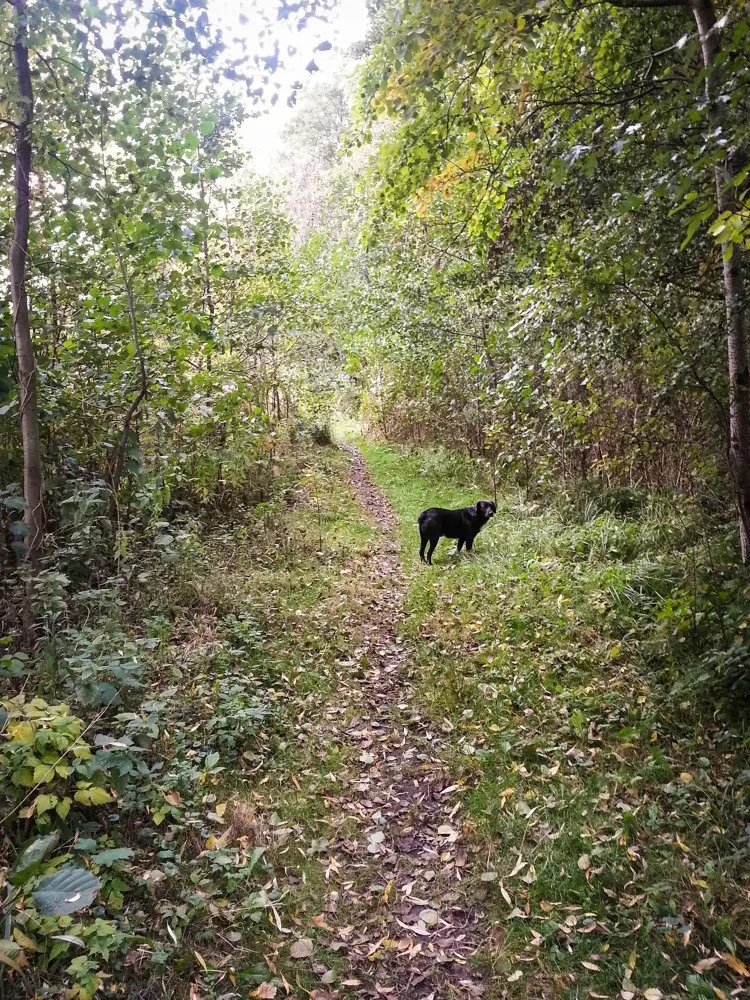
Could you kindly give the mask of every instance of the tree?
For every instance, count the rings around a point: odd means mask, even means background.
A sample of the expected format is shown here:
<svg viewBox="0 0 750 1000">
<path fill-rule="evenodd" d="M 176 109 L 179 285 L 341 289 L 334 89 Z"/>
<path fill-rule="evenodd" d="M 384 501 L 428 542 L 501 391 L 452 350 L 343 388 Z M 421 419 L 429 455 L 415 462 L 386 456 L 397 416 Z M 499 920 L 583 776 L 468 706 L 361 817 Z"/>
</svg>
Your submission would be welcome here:
<svg viewBox="0 0 750 1000">
<path fill-rule="evenodd" d="M 12 318 L 18 368 L 19 390 L 19 406 L 24 459 L 23 469 L 25 509 L 23 523 L 26 529 L 18 549 L 34 568 L 42 547 L 44 527 L 43 478 L 37 395 L 37 371 L 29 317 L 29 308 L 26 285 L 30 211 L 30 183 L 32 172 L 32 128 L 34 104 L 29 58 L 28 11 L 24 0 L 8 0 L 15 13 L 13 46 L 19 116 L 16 131 L 14 182 L 15 204 L 13 231 L 9 258 L 12 301 Z"/>
<path fill-rule="evenodd" d="M 748 360 L 743 262 L 739 247 L 731 239 L 720 237 L 723 254 L 723 281 L 726 315 L 729 398 L 728 459 L 734 485 L 739 516 L 741 557 L 744 563 L 750 563 L 750 370 Z M 721 217 L 730 214 L 735 210 L 737 186 L 745 175 L 746 153 L 734 136 L 725 134 L 726 117 L 722 100 L 719 61 L 722 55 L 721 30 L 712 0 L 611 0 L 618 6 L 630 8 L 689 7 L 698 31 L 705 72 L 705 89 L 713 140 L 717 145 L 727 147 L 714 167 L 716 191 L 716 209 Z"/>
<path fill-rule="evenodd" d="M 279 60 L 244 46 L 241 59 L 227 49 L 219 32 L 213 30 L 203 5 L 169 1 L 148 6 L 104 0 L 82 6 L 56 0 L 8 0 L 0 28 L 14 54 L 14 77 L 4 76 L 7 112 L 2 124 L 15 128 L 14 219 L 10 250 L 10 282 L 23 458 L 23 524 L 13 522 L 19 553 L 36 570 L 45 533 L 44 474 L 55 429 L 49 418 L 53 380 L 44 370 L 41 430 L 37 360 L 45 355 L 41 326 L 50 315 L 55 330 L 50 369 L 60 366 L 65 309 L 80 310 L 82 301 L 114 302 L 92 278 L 104 261 L 113 266 L 121 304 L 98 322 L 101 330 L 127 329 L 129 345 L 116 404 L 122 407 L 120 427 L 113 428 L 109 476 L 114 494 L 119 491 L 139 414 L 155 382 L 147 377 L 147 344 L 155 332 L 143 324 L 146 302 L 139 302 L 141 269 L 150 266 L 153 278 L 145 298 L 164 307 L 167 262 L 183 254 L 192 258 L 192 237 L 175 228 L 181 210 L 187 215 L 197 200 L 191 187 L 199 188 L 203 207 L 194 221 L 202 253 L 201 293 L 204 312 L 213 313 L 205 190 L 219 177 L 238 117 L 232 111 L 213 163 L 193 163 L 200 139 L 217 132 L 207 107 L 214 97 L 219 107 L 230 90 L 235 98 L 243 89 L 251 101 L 264 100 Z M 259 9 L 272 37 L 273 20 L 293 17 L 300 27 L 311 16 L 325 16 L 328 0 L 310 0 L 306 3 Z M 61 263 L 68 253 L 66 280 L 75 282 L 76 294 L 68 295 L 59 285 Z M 193 316 L 186 324 L 202 344 L 213 337 Z M 153 211 L 156 191 L 168 192 L 164 212 Z M 106 368 L 113 356 L 100 351 L 98 361 Z M 148 142 L 138 143 L 141 126 L 148 135 Z M 35 233 L 37 225 L 50 227 L 47 234 Z M 187 125 L 187 142 L 178 132 Z"/>
<path fill-rule="evenodd" d="M 493 0 L 467 0 L 461 3 L 408 6 L 392 21 L 366 67 L 361 106 L 366 119 L 385 110 L 399 122 L 395 137 L 381 147 L 375 232 L 387 233 L 394 213 L 414 213 L 421 221 L 427 244 L 463 266 L 495 299 L 492 340 L 508 337 L 496 324 L 509 323 L 514 331 L 537 326 L 536 337 L 555 338 L 568 352 L 534 362 L 529 393 L 536 399 L 547 373 L 559 371 L 561 399 L 544 401 L 547 414 L 578 413 L 555 448 L 568 459 L 571 434 L 598 464 L 611 461 L 606 436 L 595 430 L 594 398 L 600 415 L 632 393 L 630 407 L 641 423 L 632 439 L 653 448 L 654 421 L 672 407 L 673 424 L 691 423 L 691 402 L 674 394 L 678 385 L 702 398 L 702 423 L 727 433 L 730 476 L 739 509 L 742 558 L 748 560 L 745 502 L 750 443 L 747 437 L 747 378 L 741 255 L 744 227 L 736 190 L 744 177 L 748 79 L 747 26 L 741 15 L 724 30 L 731 42 L 722 49 L 713 7 L 697 3 L 689 5 L 700 34 L 684 33 L 683 5 L 664 0 L 635 0 L 582 6 L 559 0 L 530 12 L 523 6 L 499 8 Z M 641 390 L 598 392 L 595 387 L 619 382 L 596 362 L 618 348 L 616 330 L 630 310 L 647 332 L 617 364 L 626 366 L 649 347 L 651 368 L 641 372 L 652 386 L 651 405 L 645 409 Z M 711 356 L 720 318 L 713 312 L 717 291 L 724 300 L 724 342 L 729 344 L 729 363 L 721 374 Z M 680 258 L 675 254 L 684 233 L 675 213 L 690 205 L 693 211 Z M 713 220 L 724 258 L 716 257 L 702 225 Z M 555 299 L 556 312 L 530 305 L 530 296 Z M 520 310 L 503 321 L 504 307 L 515 299 Z M 579 306 L 586 299 L 587 324 Z M 611 425 L 625 427 L 621 415 Z"/>
</svg>

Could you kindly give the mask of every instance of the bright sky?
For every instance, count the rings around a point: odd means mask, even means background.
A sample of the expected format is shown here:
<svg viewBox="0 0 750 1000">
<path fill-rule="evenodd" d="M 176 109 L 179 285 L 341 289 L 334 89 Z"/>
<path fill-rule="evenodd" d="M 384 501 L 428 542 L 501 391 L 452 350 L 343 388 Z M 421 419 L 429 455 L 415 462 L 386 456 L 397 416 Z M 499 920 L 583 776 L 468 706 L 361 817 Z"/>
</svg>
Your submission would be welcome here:
<svg viewBox="0 0 750 1000">
<path fill-rule="evenodd" d="M 259 5 L 274 16 L 280 0 L 209 0 L 209 12 L 212 23 L 223 25 L 226 41 L 235 38 L 247 38 L 248 52 L 273 51 L 274 43 L 278 39 L 281 59 L 286 65 L 271 76 L 270 96 L 274 83 L 280 83 L 279 100 L 274 107 L 266 106 L 266 112 L 246 123 L 243 132 L 244 144 L 252 156 L 255 169 L 262 172 L 270 172 L 280 148 L 280 133 L 294 115 L 294 109 L 287 106 L 286 100 L 295 79 L 304 84 L 332 78 L 345 66 L 345 54 L 351 45 L 365 37 L 369 28 L 365 0 L 340 0 L 326 22 L 311 19 L 302 30 L 298 30 L 295 17 L 274 24 L 272 37 L 261 39 L 263 25 L 256 12 Z M 315 51 L 318 45 L 325 40 L 333 45 L 329 51 Z M 312 74 L 305 69 L 312 58 L 320 69 Z M 297 49 L 296 55 L 287 54 L 289 45 Z"/>
</svg>

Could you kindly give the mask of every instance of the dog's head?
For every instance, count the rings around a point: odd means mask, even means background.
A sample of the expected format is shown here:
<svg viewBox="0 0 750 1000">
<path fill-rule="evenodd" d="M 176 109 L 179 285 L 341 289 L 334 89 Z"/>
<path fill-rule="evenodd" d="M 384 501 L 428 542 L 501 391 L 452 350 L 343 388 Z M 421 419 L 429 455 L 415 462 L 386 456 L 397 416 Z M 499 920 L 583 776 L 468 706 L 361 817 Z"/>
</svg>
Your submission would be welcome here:
<svg viewBox="0 0 750 1000">
<path fill-rule="evenodd" d="M 496 505 L 491 501 L 483 500 L 478 502 L 476 506 L 477 512 L 480 516 L 484 524 L 496 514 Z"/>
</svg>

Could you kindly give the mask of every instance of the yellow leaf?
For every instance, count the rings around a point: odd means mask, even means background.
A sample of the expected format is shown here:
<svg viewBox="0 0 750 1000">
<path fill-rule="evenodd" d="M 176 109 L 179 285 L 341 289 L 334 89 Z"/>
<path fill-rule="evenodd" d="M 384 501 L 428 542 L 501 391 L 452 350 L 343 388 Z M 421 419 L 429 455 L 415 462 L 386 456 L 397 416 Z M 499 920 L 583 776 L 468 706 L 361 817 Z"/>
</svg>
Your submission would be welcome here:
<svg viewBox="0 0 750 1000">
<path fill-rule="evenodd" d="M 0 963 L 3 963 L 8 966 L 13 970 L 21 973 L 22 971 L 21 965 L 20 965 L 15 961 L 11 959 L 8 955 L 1 951 L 0 952 Z"/>
<path fill-rule="evenodd" d="M 69 813 L 72 802 L 71 798 L 67 796 L 60 801 L 59 801 L 56 807 L 56 811 L 59 817 L 64 820 Z"/>
<path fill-rule="evenodd" d="M 215 850 L 217 843 L 216 837 L 212 834 L 207 837 L 205 844 L 205 848 L 208 850 Z"/>
<path fill-rule="evenodd" d="M 32 951 L 37 950 L 37 944 L 33 939 L 29 937 L 19 928 L 15 927 L 13 931 L 13 937 L 22 948 Z"/>
<path fill-rule="evenodd" d="M 79 789 L 74 795 L 75 801 L 85 806 L 91 805 L 90 790 L 88 789 Z"/>
<path fill-rule="evenodd" d="M 735 956 L 728 952 L 721 955 L 726 964 L 741 976 L 744 977 L 750 977 L 750 973 L 744 963 Z"/>
<path fill-rule="evenodd" d="M 689 772 L 682 772 L 679 777 L 681 782 L 687 784 L 693 781 L 693 775 Z"/>
<path fill-rule="evenodd" d="M 30 721 L 21 721 L 21 722 L 10 725 L 7 730 L 9 738 L 25 745 L 32 746 L 34 742 L 36 728 Z"/>
<path fill-rule="evenodd" d="M 21 973 L 23 964 L 26 964 L 25 958 L 19 946 L 15 941 L 7 939 L 0 939 L 0 963 L 3 963 L 15 971 Z"/>
<path fill-rule="evenodd" d="M 35 810 L 38 817 L 55 808 L 58 802 L 58 798 L 56 795 L 46 794 L 41 794 L 35 798 Z"/>
<path fill-rule="evenodd" d="M 194 950 L 195 956 L 204 971 L 208 971 L 207 965 L 202 955 L 196 950 Z"/>
<path fill-rule="evenodd" d="M 226 810 L 227 806 L 227 802 L 223 802 L 216 805 L 215 810 L 216 814 L 221 818 L 224 814 Z"/>
<path fill-rule="evenodd" d="M 111 798 L 110 794 L 105 789 L 98 787 L 92 787 L 90 790 L 90 799 L 92 804 L 97 805 L 102 805 L 109 802 Z"/>
</svg>

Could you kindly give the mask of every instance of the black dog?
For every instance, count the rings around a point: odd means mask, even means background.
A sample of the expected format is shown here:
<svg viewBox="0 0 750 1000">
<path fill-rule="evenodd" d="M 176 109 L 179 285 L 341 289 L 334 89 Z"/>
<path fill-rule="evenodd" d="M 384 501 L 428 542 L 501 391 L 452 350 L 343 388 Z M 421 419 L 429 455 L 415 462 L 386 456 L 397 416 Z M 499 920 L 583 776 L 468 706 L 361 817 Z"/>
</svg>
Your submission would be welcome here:
<svg viewBox="0 0 750 1000">
<path fill-rule="evenodd" d="M 418 520 L 421 541 L 420 559 L 431 565 L 432 555 L 440 537 L 445 537 L 458 540 L 456 552 L 460 552 L 464 543 L 467 551 L 471 552 L 475 537 L 490 518 L 496 514 L 496 506 L 492 501 L 482 500 L 473 506 L 456 510 L 440 508 L 430 508 L 421 513 Z M 425 549 L 429 542 L 429 547 L 425 560 Z"/>
</svg>

